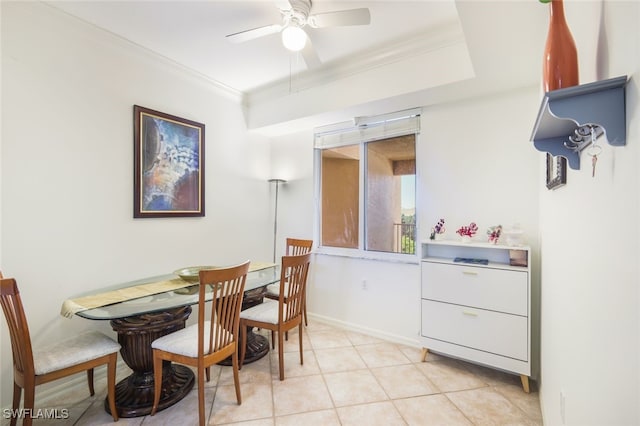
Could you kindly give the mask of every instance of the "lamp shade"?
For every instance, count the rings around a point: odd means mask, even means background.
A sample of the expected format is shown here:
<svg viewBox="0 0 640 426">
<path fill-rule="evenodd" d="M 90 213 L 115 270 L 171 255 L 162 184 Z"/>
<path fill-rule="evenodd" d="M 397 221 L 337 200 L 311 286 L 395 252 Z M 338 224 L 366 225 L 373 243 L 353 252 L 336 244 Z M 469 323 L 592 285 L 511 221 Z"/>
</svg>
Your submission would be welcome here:
<svg viewBox="0 0 640 426">
<path fill-rule="evenodd" d="M 282 32 L 282 40 L 283 44 L 288 50 L 295 51 L 299 51 L 303 49 L 306 43 L 306 34 L 303 29 L 297 26 L 293 25 L 288 25 Z"/>
</svg>

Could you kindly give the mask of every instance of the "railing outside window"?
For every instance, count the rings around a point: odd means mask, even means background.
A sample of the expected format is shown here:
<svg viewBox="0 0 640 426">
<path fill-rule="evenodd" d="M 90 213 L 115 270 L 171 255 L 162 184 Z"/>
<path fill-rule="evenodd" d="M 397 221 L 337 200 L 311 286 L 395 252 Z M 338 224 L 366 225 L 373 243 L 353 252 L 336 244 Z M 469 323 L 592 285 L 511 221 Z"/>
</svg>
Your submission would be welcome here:
<svg viewBox="0 0 640 426">
<path fill-rule="evenodd" d="M 399 253 L 408 254 L 415 254 L 416 250 L 416 224 L 394 223 L 394 230 L 396 245 L 395 252 Z"/>
</svg>

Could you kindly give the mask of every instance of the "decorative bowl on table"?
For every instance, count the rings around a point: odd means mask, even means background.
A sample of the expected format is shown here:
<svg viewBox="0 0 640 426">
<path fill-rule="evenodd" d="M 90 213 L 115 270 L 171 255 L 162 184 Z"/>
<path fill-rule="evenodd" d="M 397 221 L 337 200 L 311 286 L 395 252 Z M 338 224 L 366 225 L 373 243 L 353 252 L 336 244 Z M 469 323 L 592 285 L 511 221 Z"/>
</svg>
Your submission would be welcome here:
<svg viewBox="0 0 640 426">
<path fill-rule="evenodd" d="M 191 267 L 187 267 L 179 269 L 173 272 L 174 274 L 179 276 L 182 279 L 188 282 L 195 283 L 199 283 L 199 271 L 205 269 L 215 269 L 215 266 L 193 266 Z"/>
</svg>

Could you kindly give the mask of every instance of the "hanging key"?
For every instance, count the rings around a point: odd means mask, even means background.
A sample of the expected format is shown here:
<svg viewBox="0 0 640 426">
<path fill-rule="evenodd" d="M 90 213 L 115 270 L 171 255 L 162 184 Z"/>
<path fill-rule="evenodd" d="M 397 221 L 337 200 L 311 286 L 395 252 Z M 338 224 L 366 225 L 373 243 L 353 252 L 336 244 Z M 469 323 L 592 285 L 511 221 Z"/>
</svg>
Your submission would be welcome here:
<svg viewBox="0 0 640 426">
<path fill-rule="evenodd" d="M 598 159 L 598 155 L 601 155 L 602 149 L 596 142 L 595 126 L 590 128 L 591 134 L 591 144 L 587 150 L 587 154 L 591 156 L 592 160 L 592 177 L 595 177 L 595 172 L 596 164 Z"/>
<path fill-rule="evenodd" d="M 595 174 L 596 164 L 598 160 L 598 156 L 602 153 L 602 149 L 599 145 L 595 144 L 592 144 L 587 150 L 586 154 L 590 156 L 592 160 L 592 177 L 595 177 Z"/>
</svg>

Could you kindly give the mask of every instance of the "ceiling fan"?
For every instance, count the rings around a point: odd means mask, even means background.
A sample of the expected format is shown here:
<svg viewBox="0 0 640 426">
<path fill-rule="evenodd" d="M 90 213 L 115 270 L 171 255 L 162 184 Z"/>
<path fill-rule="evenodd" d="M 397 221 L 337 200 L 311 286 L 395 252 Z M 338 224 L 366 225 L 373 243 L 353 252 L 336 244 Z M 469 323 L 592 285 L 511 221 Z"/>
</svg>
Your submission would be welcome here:
<svg viewBox="0 0 640 426">
<path fill-rule="evenodd" d="M 320 64 L 320 60 L 312 45 L 308 35 L 304 30 L 305 25 L 314 28 L 322 28 L 339 26 L 366 25 L 370 24 L 370 14 L 369 9 L 363 8 L 335 11 L 315 14 L 311 14 L 312 4 L 311 0 L 277 0 L 277 6 L 280 10 L 282 18 L 282 23 L 259 27 L 227 35 L 226 38 L 232 42 L 239 43 L 276 33 L 281 33 L 284 46 L 291 51 L 300 51 L 309 69 Z"/>
</svg>

